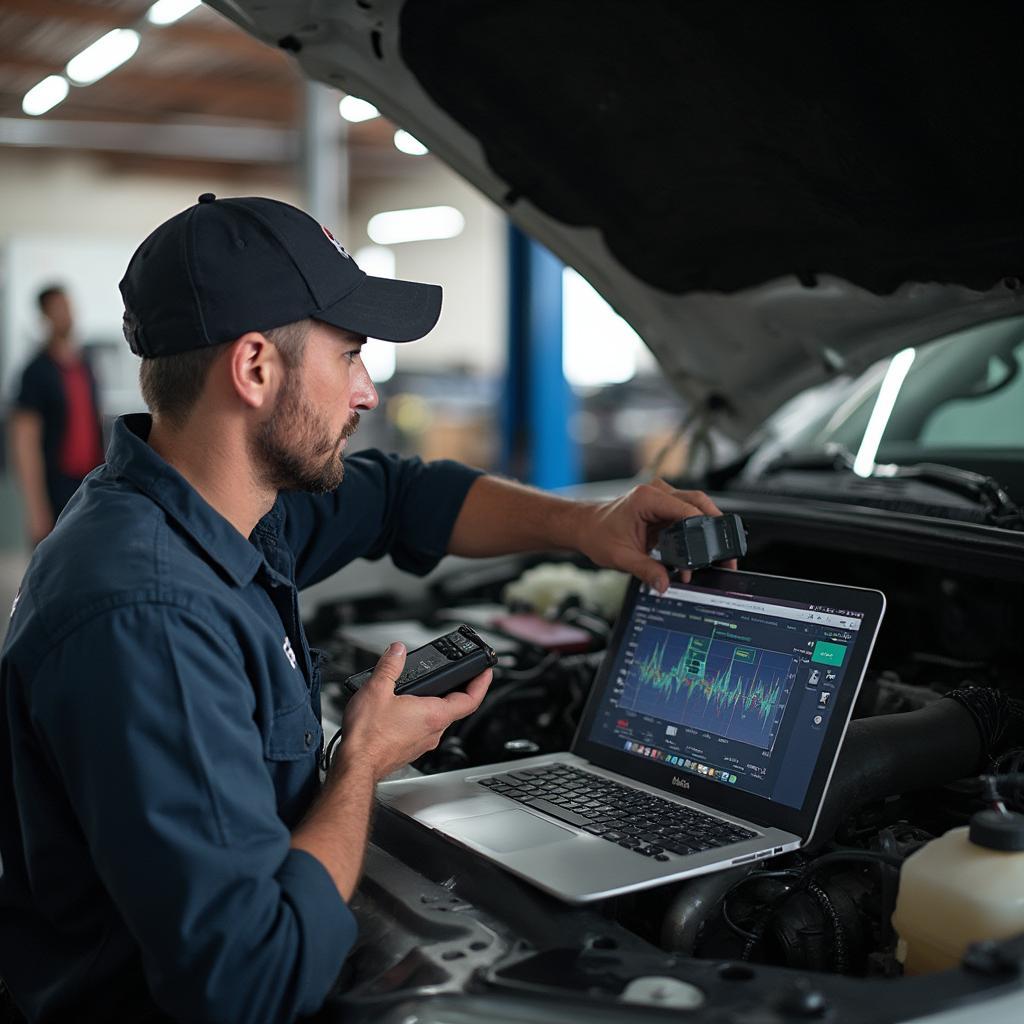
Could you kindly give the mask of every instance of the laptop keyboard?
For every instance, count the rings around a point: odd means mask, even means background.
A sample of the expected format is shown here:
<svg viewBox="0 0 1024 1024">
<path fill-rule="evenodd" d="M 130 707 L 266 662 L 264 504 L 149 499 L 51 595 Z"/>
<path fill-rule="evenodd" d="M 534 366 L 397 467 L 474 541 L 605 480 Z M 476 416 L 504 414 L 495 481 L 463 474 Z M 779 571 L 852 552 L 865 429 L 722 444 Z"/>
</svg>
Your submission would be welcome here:
<svg viewBox="0 0 1024 1024">
<path fill-rule="evenodd" d="M 725 846 L 755 837 L 757 833 L 690 808 L 567 765 L 557 764 L 506 772 L 476 780 L 482 786 L 601 838 L 660 861 L 668 861 L 670 854 L 685 855 Z"/>
</svg>

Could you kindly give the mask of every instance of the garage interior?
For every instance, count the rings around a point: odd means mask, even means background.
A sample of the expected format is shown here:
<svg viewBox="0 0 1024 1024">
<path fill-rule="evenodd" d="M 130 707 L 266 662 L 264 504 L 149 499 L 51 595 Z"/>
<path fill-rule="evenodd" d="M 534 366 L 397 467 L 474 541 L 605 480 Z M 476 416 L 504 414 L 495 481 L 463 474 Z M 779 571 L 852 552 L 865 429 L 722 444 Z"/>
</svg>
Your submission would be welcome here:
<svg viewBox="0 0 1024 1024">
<path fill-rule="evenodd" d="M 585 1012 L 706 1011 L 720 1021 L 848 1020 L 862 1024 L 984 1019 L 1000 1024 L 1023 1019 L 1024 934 L 952 953 L 929 946 L 930 936 L 957 937 L 968 913 L 941 916 L 968 889 L 980 916 L 1019 916 L 1024 856 L 1024 690 L 1017 637 L 1024 606 L 1024 328 L 1018 175 L 1024 153 L 1012 114 L 962 98 L 948 124 L 951 137 L 968 125 L 1006 161 L 972 189 L 986 146 L 956 143 L 954 160 L 918 141 L 942 137 L 942 117 L 915 118 L 905 150 L 892 142 L 907 111 L 883 99 L 904 82 L 889 73 L 921 12 L 903 11 L 891 36 L 878 32 L 879 10 L 859 41 L 837 12 L 847 65 L 812 54 L 838 90 L 817 100 L 794 63 L 779 79 L 807 104 L 782 121 L 822 164 L 789 158 L 767 123 L 750 116 L 752 138 L 726 148 L 737 178 L 698 161 L 690 178 L 722 187 L 702 212 L 711 223 L 733 184 L 746 194 L 754 229 L 713 239 L 714 259 L 665 267 L 641 237 L 599 250 L 666 273 L 657 284 L 627 273 L 623 294 L 655 310 L 641 328 L 662 328 L 662 363 L 589 282 L 514 223 L 500 203 L 572 235 L 573 191 L 533 175 L 529 146 L 480 147 L 486 174 L 521 174 L 552 201 L 530 209 L 514 187 L 495 201 L 460 177 L 409 131 L 358 96 L 306 78 L 291 44 L 271 47 L 198 0 L 0 0 L 0 608 L 14 606 L 33 548 L 9 444 L 21 373 L 46 334 L 37 296 L 52 284 L 67 289 L 76 339 L 96 372 L 105 438 L 118 416 L 143 409 L 137 360 L 124 341 L 118 281 L 141 238 L 200 197 L 270 196 L 309 211 L 371 275 L 440 283 L 445 295 L 439 324 L 423 342 L 395 346 L 370 339 L 363 355 L 381 404 L 361 421 L 355 446 L 464 463 L 550 491 L 605 500 L 654 475 L 705 489 L 747 526 L 740 570 L 885 594 L 884 610 L 789 603 L 820 630 L 792 660 L 709 601 L 685 646 L 677 623 L 624 656 L 616 709 L 633 700 L 630 719 L 605 716 L 623 750 L 652 770 L 651 785 L 676 798 L 717 768 L 679 756 L 695 714 L 662 712 L 682 691 L 754 717 L 706 735 L 771 755 L 798 705 L 815 737 L 839 702 L 836 673 L 855 649 L 867 667 L 849 703 L 810 844 L 762 849 L 720 871 L 572 906 L 477 858 L 471 842 L 450 847 L 398 812 L 380 812 L 355 906 L 365 934 L 343 977 L 333 1019 L 376 1021 L 382 1010 L 498 1020 L 492 997 L 569 1015 Z M 301 624 L 324 660 L 324 737 L 343 719 L 349 676 L 366 673 L 396 636 L 412 648 L 465 621 L 492 644 L 501 690 L 415 764 L 426 775 L 546 756 L 574 743 L 611 648 L 628 577 L 565 553 L 446 560 L 423 580 L 397 570 L 388 559 L 356 561 L 300 594 Z M 468 35 L 453 31 L 425 0 L 406 0 L 421 62 L 443 38 L 451 61 L 477 28 L 482 65 L 501 53 L 514 8 L 451 0 L 439 5 Z M 702 277 L 740 251 L 745 275 L 775 267 L 770 244 L 791 195 L 811 198 L 801 215 L 826 217 L 817 242 L 866 274 L 802 265 L 752 280 Z M 736 411 L 751 391 L 774 412 L 742 440 L 709 424 L 728 422 L 731 401 L 715 374 L 730 361 L 740 365 Z M 966 884 L 964 844 L 975 816 L 1011 812 L 1015 827 Z M 904 863 L 930 848 L 935 894 L 894 919 Z M 693 9 L 693 53 L 717 67 L 720 52 L 700 42 L 728 12 Z M 623 832 L 621 845 L 667 860 L 652 818 L 637 804 L 643 835 Z M 901 204 L 897 189 L 931 160 L 940 171 L 914 203 Z M 856 174 L 891 147 L 899 158 L 865 183 L 827 176 L 833 166 Z M 563 3 L 543 43 L 555 52 L 580 17 Z M 964 186 L 948 203 L 954 228 L 926 223 L 947 180 Z M 815 135 L 848 101 L 860 134 Z M 706 377 L 684 343 L 721 315 L 722 336 L 703 336 Z M 712 681 L 712 644 L 738 629 L 734 654 Z M 849 622 L 874 611 L 884 625 L 865 650 Z M 744 176 L 750 151 L 778 160 L 763 180 Z M 810 41 L 833 30 L 826 11 L 799 21 Z M 495 792 L 539 800 L 525 771 Z M 439 72 L 429 95 L 459 102 L 460 85 Z M 908 970 L 903 934 L 936 957 Z M 803 221 L 783 238 L 782 259 L 804 250 Z M 956 46 L 941 13 L 921 37 Z M 488 105 L 467 94 L 465 117 L 488 127 Z M 771 686 L 755 686 L 764 655 L 781 657 Z M 697 97 L 698 125 L 713 128 L 717 107 Z M 864 213 L 907 244 L 894 255 Z M 737 776 L 719 765 L 706 786 L 736 787 Z M 602 1 L 592 23 L 605 28 L 622 12 Z M 984 34 L 973 21 L 959 75 Z M 727 692 L 736 659 L 757 667 Z M 684 9 L 651 2 L 650 11 L 686 22 Z M 763 51 L 752 29 L 732 55 Z M 631 738 L 635 712 L 658 740 Z M 871 91 L 842 70 L 860 68 L 861 46 Z M 682 168 L 688 140 L 673 135 L 670 150 Z M 751 4 L 747 29 L 775 18 Z M 654 780 L 653 768 L 672 765 L 680 781 Z M 652 107 L 638 141 L 661 130 Z M 745 123 L 741 88 L 706 95 L 734 99 Z M 595 42 L 613 52 L 621 41 L 595 29 Z M 628 39 L 646 37 L 650 25 L 634 18 Z M 876 246 L 894 260 L 862 263 Z M 603 96 L 600 115 L 626 116 Z M 1005 222 L 976 215 L 1005 205 Z M 874 136 L 873 102 L 887 113 Z M 729 285 L 685 290 L 681 280 Z M 921 47 L 929 74 L 942 62 Z M 869 136 L 878 150 L 847 151 Z M 572 102 L 590 99 L 579 79 Z"/>
</svg>

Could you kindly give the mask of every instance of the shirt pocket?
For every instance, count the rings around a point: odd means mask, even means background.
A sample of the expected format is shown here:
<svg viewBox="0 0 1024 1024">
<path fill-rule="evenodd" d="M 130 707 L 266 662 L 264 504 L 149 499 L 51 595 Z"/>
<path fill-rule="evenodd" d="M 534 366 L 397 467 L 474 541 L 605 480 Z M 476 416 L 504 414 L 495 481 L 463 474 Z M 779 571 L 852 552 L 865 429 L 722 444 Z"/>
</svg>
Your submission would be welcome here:
<svg viewBox="0 0 1024 1024">
<path fill-rule="evenodd" d="M 275 712 L 264 742 L 265 756 L 269 761 L 293 761 L 308 757 L 316 757 L 319 751 L 322 737 L 322 728 L 307 698 L 300 703 Z"/>
</svg>

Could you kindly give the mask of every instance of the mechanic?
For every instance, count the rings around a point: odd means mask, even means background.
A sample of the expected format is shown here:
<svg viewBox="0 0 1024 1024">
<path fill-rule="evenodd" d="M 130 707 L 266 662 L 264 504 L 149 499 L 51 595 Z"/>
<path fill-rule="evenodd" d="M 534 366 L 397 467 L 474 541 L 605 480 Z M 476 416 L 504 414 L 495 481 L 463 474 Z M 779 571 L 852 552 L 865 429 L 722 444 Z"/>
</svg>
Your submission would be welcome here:
<svg viewBox="0 0 1024 1024">
<path fill-rule="evenodd" d="M 428 463 L 369 451 L 341 458 L 361 412 L 374 409 L 378 398 L 359 356 L 367 336 L 401 342 L 426 335 L 440 315 L 439 287 L 367 277 L 330 233 L 294 207 L 262 198 L 217 200 L 208 193 L 141 243 L 121 283 L 127 340 L 142 360 L 140 378 L 150 413 L 117 420 L 105 464 L 85 479 L 55 531 L 36 550 L 16 600 L 1 663 L 0 737 L 7 753 L 0 764 L 0 969 L 20 1011 L 33 1021 L 290 1021 L 320 1008 L 356 936 L 349 902 L 360 874 L 376 780 L 435 746 L 446 726 L 477 708 L 489 684 L 489 672 L 447 698 L 393 695 L 406 652 L 394 643 L 346 710 L 344 738 L 322 786 L 318 656 L 306 645 L 297 593 L 358 557 L 389 557 L 404 570 L 427 573 L 446 552 L 473 557 L 549 548 L 578 549 L 597 563 L 635 573 L 664 590 L 665 569 L 647 553 L 658 528 L 683 516 L 718 511 L 705 495 L 654 484 L 602 504 L 563 500 L 447 461 Z"/>
</svg>

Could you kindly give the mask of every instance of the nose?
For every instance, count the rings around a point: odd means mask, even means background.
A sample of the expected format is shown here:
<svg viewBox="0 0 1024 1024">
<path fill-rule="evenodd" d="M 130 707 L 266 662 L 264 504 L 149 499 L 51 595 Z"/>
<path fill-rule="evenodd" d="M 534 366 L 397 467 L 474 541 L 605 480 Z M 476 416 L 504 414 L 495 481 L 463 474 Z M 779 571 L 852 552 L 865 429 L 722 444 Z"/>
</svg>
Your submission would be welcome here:
<svg viewBox="0 0 1024 1024">
<path fill-rule="evenodd" d="M 369 411 L 375 409 L 379 402 L 378 394 L 368 373 L 360 360 L 359 364 L 359 374 L 351 391 L 350 406 L 357 411 Z"/>
</svg>

